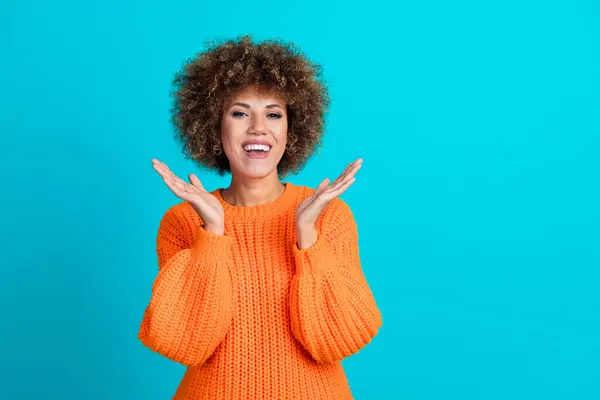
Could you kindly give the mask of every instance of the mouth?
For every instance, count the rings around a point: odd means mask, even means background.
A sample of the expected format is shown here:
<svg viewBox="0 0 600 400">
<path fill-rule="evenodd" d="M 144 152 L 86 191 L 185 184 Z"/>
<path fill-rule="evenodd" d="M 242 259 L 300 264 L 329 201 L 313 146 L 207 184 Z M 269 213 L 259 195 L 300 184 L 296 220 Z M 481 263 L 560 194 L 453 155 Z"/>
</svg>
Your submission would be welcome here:
<svg viewBox="0 0 600 400">
<path fill-rule="evenodd" d="M 247 145 L 241 146 L 249 158 L 266 158 L 270 154 L 271 146 L 266 144 L 249 144 Z"/>
<path fill-rule="evenodd" d="M 251 153 L 268 153 L 270 150 L 272 146 L 268 144 L 247 144 L 242 146 L 242 147 L 246 152 Z"/>
</svg>

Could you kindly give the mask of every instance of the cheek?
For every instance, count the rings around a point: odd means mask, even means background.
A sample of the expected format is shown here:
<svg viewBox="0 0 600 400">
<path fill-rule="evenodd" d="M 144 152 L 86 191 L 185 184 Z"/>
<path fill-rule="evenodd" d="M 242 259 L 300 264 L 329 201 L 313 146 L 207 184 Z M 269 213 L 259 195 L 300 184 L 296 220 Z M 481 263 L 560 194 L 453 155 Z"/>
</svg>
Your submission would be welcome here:
<svg viewBox="0 0 600 400">
<path fill-rule="evenodd" d="M 284 151 L 287 144 L 288 139 L 287 130 L 285 130 L 283 134 L 278 138 L 278 141 L 282 149 L 282 153 Z"/>
<path fill-rule="evenodd" d="M 286 142 L 287 142 L 288 136 L 287 123 L 285 123 L 275 129 L 274 130 L 274 135 L 276 140 L 278 144 L 285 146 Z"/>
<path fill-rule="evenodd" d="M 235 133 L 235 127 L 229 122 L 223 122 L 222 126 L 221 127 L 221 140 L 224 148 L 230 147 L 232 142 L 234 141 Z"/>
<path fill-rule="evenodd" d="M 287 144 L 287 136 L 285 136 L 280 140 L 281 148 L 282 148 L 281 152 L 283 153 L 285 151 Z"/>
</svg>

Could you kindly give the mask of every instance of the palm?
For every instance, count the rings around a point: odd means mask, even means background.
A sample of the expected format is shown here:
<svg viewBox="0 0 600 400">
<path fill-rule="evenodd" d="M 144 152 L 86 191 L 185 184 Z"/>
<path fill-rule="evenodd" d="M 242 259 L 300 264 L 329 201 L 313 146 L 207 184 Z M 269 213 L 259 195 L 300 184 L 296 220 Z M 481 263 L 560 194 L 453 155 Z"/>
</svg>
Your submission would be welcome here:
<svg viewBox="0 0 600 400">
<path fill-rule="evenodd" d="M 313 194 L 300 203 L 296 210 L 296 223 L 299 225 L 314 225 L 323 211 L 332 199 L 342 194 L 356 179 L 354 176 L 358 170 L 362 165 L 362 159 L 359 159 L 349 164 L 336 180 L 332 184 L 328 184 L 329 179 L 325 178 L 319 185 Z"/>
<path fill-rule="evenodd" d="M 163 179 L 166 185 L 177 197 L 189 202 L 200 216 L 204 224 L 218 226 L 224 223 L 224 211 L 222 205 L 216 196 L 205 190 L 197 176 L 193 174 L 189 175 L 190 184 L 186 182 L 177 176 L 163 163 L 153 158 L 153 167 Z"/>
</svg>

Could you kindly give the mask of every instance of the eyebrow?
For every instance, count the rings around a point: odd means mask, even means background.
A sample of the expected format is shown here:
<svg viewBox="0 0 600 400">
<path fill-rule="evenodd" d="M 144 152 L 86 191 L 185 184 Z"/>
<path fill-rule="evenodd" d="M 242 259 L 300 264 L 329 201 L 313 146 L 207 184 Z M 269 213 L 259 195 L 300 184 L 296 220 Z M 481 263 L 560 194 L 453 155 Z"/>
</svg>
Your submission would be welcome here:
<svg viewBox="0 0 600 400">
<path fill-rule="evenodd" d="M 251 108 L 249 104 L 245 103 L 237 102 L 230 106 L 230 108 L 237 105 L 247 108 Z M 270 104 L 264 107 L 267 108 L 278 108 L 282 109 L 282 107 L 278 104 Z"/>
</svg>

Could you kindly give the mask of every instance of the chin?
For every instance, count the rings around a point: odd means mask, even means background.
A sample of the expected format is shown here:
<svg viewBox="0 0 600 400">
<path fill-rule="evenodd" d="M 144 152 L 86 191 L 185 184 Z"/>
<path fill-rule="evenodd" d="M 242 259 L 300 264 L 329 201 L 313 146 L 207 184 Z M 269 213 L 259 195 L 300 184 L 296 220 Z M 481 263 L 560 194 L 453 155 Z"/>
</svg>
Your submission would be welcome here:
<svg viewBox="0 0 600 400">
<path fill-rule="evenodd" d="M 266 163 L 262 165 L 236 165 L 234 169 L 232 167 L 232 174 L 234 170 L 237 176 L 238 175 L 253 179 L 257 179 L 264 178 L 272 174 L 277 169 L 277 165 L 271 165 L 271 163 Z"/>
<path fill-rule="evenodd" d="M 276 166 L 269 166 L 251 167 L 247 166 L 244 168 L 242 168 L 240 172 L 244 175 L 250 178 L 262 178 L 266 177 L 270 175 L 275 171 L 276 173 Z"/>
<path fill-rule="evenodd" d="M 248 178 L 255 179 L 264 178 L 274 173 L 277 174 L 277 166 L 283 155 L 275 154 L 271 154 L 268 159 L 248 159 L 245 154 L 242 154 L 243 159 L 241 160 L 236 156 L 236 162 L 232 163 L 230 161 L 232 172 L 235 170 L 236 175 L 240 175 Z M 277 159 L 277 162 L 274 162 L 273 158 Z"/>
</svg>

